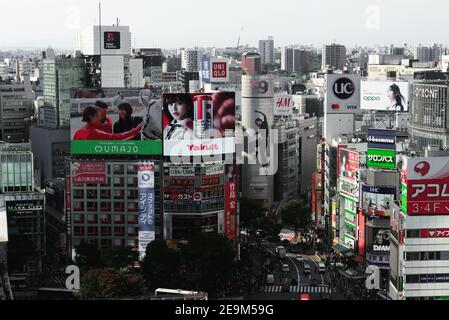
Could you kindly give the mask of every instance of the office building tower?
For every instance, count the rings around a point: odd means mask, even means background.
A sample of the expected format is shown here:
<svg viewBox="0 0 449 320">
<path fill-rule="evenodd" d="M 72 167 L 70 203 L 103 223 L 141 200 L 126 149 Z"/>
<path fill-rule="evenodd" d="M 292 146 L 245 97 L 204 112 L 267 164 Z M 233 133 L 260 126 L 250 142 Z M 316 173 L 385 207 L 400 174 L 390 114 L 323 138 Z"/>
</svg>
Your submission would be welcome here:
<svg viewBox="0 0 449 320">
<path fill-rule="evenodd" d="M 343 70 L 346 64 L 346 49 L 344 45 L 336 44 L 332 44 L 323 46 L 322 53 L 322 70 L 326 70 L 326 68 L 330 67 L 335 70 Z"/>
<path fill-rule="evenodd" d="M 187 72 L 198 72 L 200 63 L 199 51 L 195 49 L 196 50 L 189 49 L 185 49 L 181 51 L 181 68 Z"/>
<path fill-rule="evenodd" d="M 274 46 L 274 42 L 273 37 L 269 37 L 268 40 L 259 40 L 259 49 L 261 56 L 261 60 L 262 64 L 274 64 L 275 62 Z"/>
<path fill-rule="evenodd" d="M 411 85 L 410 117 L 409 128 L 409 133 L 413 149 L 419 154 L 424 154 L 425 148 L 429 145 L 435 145 L 442 149 L 449 147 L 448 97 L 448 81 L 424 80 L 422 81 L 414 81 Z"/>
<path fill-rule="evenodd" d="M 62 56 L 54 59 L 45 59 L 43 63 L 43 86 L 45 105 L 43 110 L 44 122 L 42 126 L 55 129 L 70 127 L 70 89 L 75 88 L 84 87 L 86 78 L 86 67 L 83 59 Z"/>
<path fill-rule="evenodd" d="M 15 143 L 28 142 L 29 137 L 28 122 L 25 120 L 33 115 L 32 105 L 34 96 L 33 95 L 32 88 L 29 77 L 24 77 L 23 81 L 19 82 L 11 80 L 11 81 L 0 80 L 0 141 Z"/>
<path fill-rule="evenodd" d="M 42 271 L 44 259 L 46 254 L 45 241 L 45 218 L 44 209 L 45 197 L 43 193 L 35 189 L 33 169 L 33 155 L 29 144 L 16 144 L 0 143 L 0 211 L 6 211 L 8 229 L 7 262 L 9 271 L 22 273 L 29 272 L 37 272 Z"/>
<path fill-rule="evenodd" d="M 243 54 L 241 58 L 241 62 L 240 66 L 246 75 L 254 76 L 255 75 L 261 74 L 261 57 L 259 53 L 253 52 L 247 52 Z"/>
</svg>

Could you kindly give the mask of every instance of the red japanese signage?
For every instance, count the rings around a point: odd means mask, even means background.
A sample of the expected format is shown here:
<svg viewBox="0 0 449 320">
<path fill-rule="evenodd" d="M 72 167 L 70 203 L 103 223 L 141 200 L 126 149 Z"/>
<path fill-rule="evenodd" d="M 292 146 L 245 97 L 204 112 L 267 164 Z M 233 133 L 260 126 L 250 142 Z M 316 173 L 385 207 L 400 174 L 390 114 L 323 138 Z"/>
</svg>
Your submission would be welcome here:
<svg viewBox="0 0 449 320">
<path fill-rule="evenodd" d="M 235 240 L 237 236 L 237 196 L 238 188 L 237 190 L 238 176 L 237 172 L 239 167 L 232 165 L 228 165 L 230 166 L 226 166 L 226 170 L 225 195 L 225 232 L 227 237 L 231 240 Z"/>
<path fill-rule="evenodd" d="M 406 171 L 403 175 L 403 201 L 407 201 L 407 213 L 410 215 L 449 215 L 449 158 L 440 158 L 417 158 L 407 159 L 407 166 Z M 408 179 L 404 178 L 406 174 Z"/>
<path fill-rule="evenodd" d="M 74 184 L 106 184 L 107 180 L 106 169 L 106 164 L 103 162 L 74 162 L 72 165 L 72 175 Z"/>
<path fill-rule="evenodd" d="M 420 231 L 420 238 L 449 238 L 449 229 L 423 229 L 421 230 Z"/>
</svg>

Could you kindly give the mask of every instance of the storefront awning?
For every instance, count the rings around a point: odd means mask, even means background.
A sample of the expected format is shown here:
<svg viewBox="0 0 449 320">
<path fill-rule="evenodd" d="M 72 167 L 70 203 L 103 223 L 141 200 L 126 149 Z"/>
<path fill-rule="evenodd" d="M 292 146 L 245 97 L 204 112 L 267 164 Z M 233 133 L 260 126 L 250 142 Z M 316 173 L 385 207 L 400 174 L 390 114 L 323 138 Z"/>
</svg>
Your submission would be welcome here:
<svg viewBox="0 0 449 320">
<path fill-rule="evenodd" d="M 351 250 L 351 249 L 340 244 L 337 244 L 332 247 L 332 249 L 336 252 L 338 252 L 343 254 L 347 252 L 350 252 Z"/>
</svg>

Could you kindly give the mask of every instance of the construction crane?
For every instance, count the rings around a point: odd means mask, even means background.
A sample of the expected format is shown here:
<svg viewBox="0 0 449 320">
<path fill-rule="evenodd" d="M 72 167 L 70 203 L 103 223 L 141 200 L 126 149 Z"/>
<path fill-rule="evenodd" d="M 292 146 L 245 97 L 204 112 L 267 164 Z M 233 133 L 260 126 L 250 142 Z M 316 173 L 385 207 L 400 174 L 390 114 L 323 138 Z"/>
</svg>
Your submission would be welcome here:
<svg viewBox="0 0 449 320">
<path fill-rule="evenodd" d="M 241 27 L 243 28 L 241 28 L 238 40 L 237 46 L 236 48 L 238 54 L 239 51 L 240 43 L 241 39 L 241 35 L 244 29 L 244 26 Z"/>
<path fill-rule="evenodd" d="M 13 297 L 11 287 L 7 270 L 5 262 L 3 259 L 0 259 L 0 300 L 13 300 Z"/>
</svg>

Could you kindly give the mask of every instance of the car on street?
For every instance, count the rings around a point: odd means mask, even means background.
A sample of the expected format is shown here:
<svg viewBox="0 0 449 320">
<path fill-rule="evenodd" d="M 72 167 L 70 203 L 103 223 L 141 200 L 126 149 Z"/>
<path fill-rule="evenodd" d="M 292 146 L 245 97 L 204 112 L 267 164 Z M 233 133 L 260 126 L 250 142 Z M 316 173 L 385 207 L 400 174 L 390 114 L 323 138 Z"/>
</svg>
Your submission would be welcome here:
<svg viewBox="0 0 449 320">
<path fill-rule="evenodd" d="M 274 275 L 272 274 L 268 274 L 267 277 L 266 283 L 272 285 L 270 284 L 274 284 L 275 280 Z"/>
<path fill-rule="evenodd" d="M 309 264 L 305 263 L 304 264 L 304 274 L 306 275 L 310 275 L 311 273 L 311 268 Z"/>
<path fill-rule="evenodd" d="M 326 271 L 326 267 L 324 263 L 318 263 L 318 267 L 319 271 L 320 274 L 324 274 Z"/>
<path fill-rule="evenodd" d="M 289 249 L 290 253 L 294 253 L 295 254 L 299 252 L 299 251 L 296 247 L 292 247 Z"/>
<path fill-rule="evenodd" d="M 287 264 L 282 264 L 282 272 L 289 272 L 290 270 L 289 265 Z"/>
<path fill-rule="evenodd" d="M 300 255 L 296 255 L 295 259 L 296 259 L 297 262 L 304 262 L 304 258 Z"/>
</svg>

